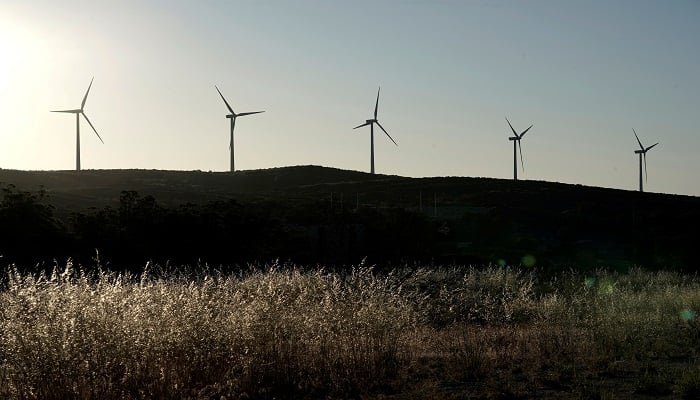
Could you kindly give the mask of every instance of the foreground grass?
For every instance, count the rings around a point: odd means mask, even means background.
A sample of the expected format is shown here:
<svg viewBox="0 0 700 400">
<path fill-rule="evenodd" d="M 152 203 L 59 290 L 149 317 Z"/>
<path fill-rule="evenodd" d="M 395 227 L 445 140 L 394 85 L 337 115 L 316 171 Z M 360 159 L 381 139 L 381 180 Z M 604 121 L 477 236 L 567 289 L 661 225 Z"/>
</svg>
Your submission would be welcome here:
<svg viewBox="0 0 700 400">
<path fill-rule="evenodd" d="M 506 268 L 409 268 L 381 274 L 362 266 L 345 273 L 272 266 L 234 275 L 148 274 L 135 276 L 106 272 L 89 274 L 73 271 L 70 265 L 62 272 L 35 275 L 9 270 L 0 297 L 0 398 L 32 399 L 247 398 L 533 398 L 612 398 L 651 397 L 696 398 L 700 392 L 700 331 L 694 316 L 700 308 L 700 279 L 673 273 L 635 270 L 625 275 L 568 273 L 542 281 L 533 273 Z"/>
</svg>

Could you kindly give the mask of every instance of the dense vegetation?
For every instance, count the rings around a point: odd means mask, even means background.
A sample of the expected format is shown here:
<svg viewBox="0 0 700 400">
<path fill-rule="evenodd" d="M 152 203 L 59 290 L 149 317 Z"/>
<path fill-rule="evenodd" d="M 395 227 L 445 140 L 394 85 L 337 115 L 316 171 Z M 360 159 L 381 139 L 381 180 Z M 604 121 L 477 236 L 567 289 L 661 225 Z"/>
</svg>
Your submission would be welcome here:
<svg viewBox="0 0 700 400">
<path fill-rule="evenodd" d="M 373 263 L 400 265 L 404 263 L 487 265 L 536 265 L 554 272 L 573 267 L 592 270 L 601 266 L 622 272 L 634 266 L 695 272 L 696 246 L 692 228 L 700 224 L 700 198 L 644 193 L 531 181 L 516 182 L 482 178 L 410 178 L 381 176 L 317 167 L 296 167 L 231 173 L 156 171 L 91 171 L 29 172 L 0 170 L 0 181 L 15 182 L 17 186 L 1 185 L 0 214 L 0 254 L 5 265 L 45 266 L 72 258 L 78 265 L 89 266 L 97 250 L 108 267 L 119 270 L 150 261 L 162 264 L 210 265 L 220 269 L 236 270 L 237 266 L 279 259 L 307 264 L 352 265 L 366 257 Z"/>
<path fill-rule="evenodd" d="M 434 241 L 430 222 L 422 215 L 398 208 L 379 210 L 368 208 L 351 212 L 330 212 L 318 203 L 303 204 L 282 209 L 275 201 L 243 205 L 234 200 L 213 201 L 202 205 L 189 203 L 176 207 L 162 207 L 153 196 L 141 196 L 133 191 L 122 191 L 117 207 L 93 208 L 85 212 L 75 212 L 63 220 L 54 216 L 54 207 L 47 203 L 45 193 L 22 192 L 11 186 L 6 186 L 0 208 L 0 252 L 6 264 L 37 265 L 39 269 L 50 267 L 55 258 L 64 260 L 72 258 L 82 265 L 89 265 L 97 252 L 112 269 L 124 269 L 131 265 L 148 261 L 164 264 L 212 265 L 229 270 L 246 263 L 280 258 L 311 262 L 350 263 L 368 256 L 376 260 L 419 260 L 427 257 Z"/>
<path fill-rule="evenodd" d="M 695 316 L 700 307 L 700 279 L 679 273 L 631 271 L 627 274 L 566 272 L 545 280 L 536 273 L 507 268 L 403 268 L 381 273 L 365 265 L 338 272 L 281 265 L 253 268 L 230 275 L 207 271 L 147 271 L 140 275 L 76 271 L 70 266 L 50 273 L 26 274 L 10 269 L 4 278 L 0 298 L 0 397 L 14 399 L 247 398 L 251 399 L 294 398 L 551 398 L 627 398 L 672 396 L 694 400 L 700 393 L 700 331 Z"/>
</svg>

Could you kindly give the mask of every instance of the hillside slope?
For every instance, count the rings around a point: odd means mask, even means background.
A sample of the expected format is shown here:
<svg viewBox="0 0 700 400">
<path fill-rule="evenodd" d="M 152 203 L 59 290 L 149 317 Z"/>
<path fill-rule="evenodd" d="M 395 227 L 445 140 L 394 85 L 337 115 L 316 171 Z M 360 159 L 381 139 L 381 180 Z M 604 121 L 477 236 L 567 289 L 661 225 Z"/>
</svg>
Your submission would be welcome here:
<svg viewBox="0 0 700 400">
<path fill-rule="evenodd" d="M 246 208 L 236 211 L 240 221 L 250 215 L 271 225 L 266 233 L 259 233 L 250 243 L 269 242 L 270 230 L 277 232 L 274 241 L 280 246 L 268 245 L 254 257 L 287 257 L 309 262 L 353 263 L 366 256 L 384 262 L 434 261 L 438 262 L 530 264 L 579 267 L 608 266 L 619 268 L 638 265 L 692 269 L 697 226 L 700 222 L 700 197 L 635 192 L 546 182 L 457 177 L 413 178 L 379 175 L 314 166 L 300 166 L 228 173 L 143 170 L 58 171 L 35 172 L 0 170 L 0 182 L 14 185 L 21 191 L 36 191 L 43 187 L 48 195 L 46 202 L 56 207 L 54 214 L 64 221 L 74 220 L 77 213 L 91 216 L 88 209 L 119 208 L 123 191 L 133 191 L 135 196 L 152 196 L 158 206 L 174 209 L 188 203 L 203 205 L 234 200 Z M 166 229 L 164 225 L 152 226 L 142 221 L 142 226 L 159 232 Z M 166 230 L 177 229 L 179 222 L 173 222 Z M 160 243 L 161 253 L 167 252 L 168 246 Z M 112 224 L 123 223 L 114 214 Z M 218 262 L 227 262 L 226 257 L 215 257 Z M 235 236 L 251 236 L 242 230 Z"/>
</svg>

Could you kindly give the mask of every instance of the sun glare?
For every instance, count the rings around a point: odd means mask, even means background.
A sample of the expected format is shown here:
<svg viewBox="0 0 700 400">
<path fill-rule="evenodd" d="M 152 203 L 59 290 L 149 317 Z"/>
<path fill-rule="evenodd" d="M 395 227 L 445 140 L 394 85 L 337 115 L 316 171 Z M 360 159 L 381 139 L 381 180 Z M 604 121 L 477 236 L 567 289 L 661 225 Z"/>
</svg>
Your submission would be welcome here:
<svg viewBox="0 0 700 400">
<path fill-rule="evenodd" d="M 21 106 L 32 87 L 27 85 L 27 78 L 36 70 L 36 64 L 30 47 L 32 43 L 28 38 L 28 28 L 19 25 L 9 18 L 0 16 L 0 134 L 3 146 L 0 167 L 5 168 L 20 161 L 16 153 L 19 143 L 27 137 L 26 135 L 16 135 L 20 131 L 24 131 L 36 121 L 32 119 L 23 119 L 32 111 Z"/>
<path fill-rule="evenodd" d="M 9 82 L 11 73 L 11 66 L 12 60 L 15 56 L 14 54 L 15 52 L 11 45 L 3 38 L 3 34 L 0 32 L 0 90 L 3 90 L 7 88 L 7 83 Z"/>
<path fill-rule="evenodd" d="M 22 57 L 21 47 L 18 41 L 17 35 L 10 31 L 0 26 L 0 89 L 6 89 L 16 71 Z"/>
</svg>

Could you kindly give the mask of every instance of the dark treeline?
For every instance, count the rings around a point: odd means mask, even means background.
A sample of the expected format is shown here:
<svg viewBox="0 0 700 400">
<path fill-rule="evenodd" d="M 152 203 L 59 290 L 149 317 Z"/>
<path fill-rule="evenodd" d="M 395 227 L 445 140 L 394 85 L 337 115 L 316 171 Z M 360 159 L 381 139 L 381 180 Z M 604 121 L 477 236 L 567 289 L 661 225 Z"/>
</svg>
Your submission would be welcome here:
<svg viewBox="0 0 700 400">
<path fill-rule="evenodd" d="M 250 263 L 267 263 L 277 259 L 309 264 L 343 265 L 358 264 L 365 256 L 378 262 L 424 260 L 431 254 L 434 240 L 431 236 L 430 222 L 423 216 L 400 209 L 379 210 L 370 208 L 345 212 L 329 209 L 324 201 L 283 206 L 274 201 L 262 201 L 244 205 L 234 200 L 214 201 L 203 204 L 185 204 L 175 208 L 161 206 L 153 196 L 141 196 L 135 191 L 122 191 L 118 207 L 91 208 L 83 212 L 74 212 L 68 218 L 58 219 L 43 190 L 36 193 L 19 191 L 11 184 L 2 189 L 3 199 L 0 205 L 0 253 L 3 265 L 15 264 L 27 267 L 50 268 L 55 262 L 62 263 L 69 258 L 88 269 L 96 264 L 95 257 L 99 255 L 101 264 L 110 268 L 140 270 L 148 262 L 160 265 L 204 265 L 225 270 Z"/>
<path fill-rule="evenodd" d="M 14 264 L 26 268 L 51 268 L 55 263 L 62 264 L 69 258 L 86 268 L 95 267 L 98 253 L 100 264 L 112 269 L 139 271 L 145 264 L 203 266 L 226 270 L 252 263 L 269 263 L 276 259 L 307 265 L 341 266 L 356 265 L 366 258 L 370 264 L 387 265 L 418 263 L 484 265 L 489 264 L 532 265 L 549 270 L 606 268 L 620 270 L 634 266 L 695 271 L 696 245 L 691 232 L 700 222 L 700 209 L 659 211 L 658 205 L 645 205 L 644 199 L 628 212 L 594 201 L 579 201 L 574 208 L 479 207 L 444 218 L 418 209 L 398 206 L 349 206 L 330 199 L 281 200 L 273 197 L 241 202 L 232 199 L 163 207 L 155 197 L 131 191 L 122 191 L 117 206 L 108 206 L 58 215 L 44 191 L 24 192 L 10 185 L 2 187 L 0 207 L 0 265 Z"/>
</svg>

